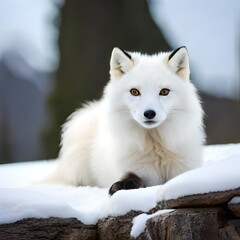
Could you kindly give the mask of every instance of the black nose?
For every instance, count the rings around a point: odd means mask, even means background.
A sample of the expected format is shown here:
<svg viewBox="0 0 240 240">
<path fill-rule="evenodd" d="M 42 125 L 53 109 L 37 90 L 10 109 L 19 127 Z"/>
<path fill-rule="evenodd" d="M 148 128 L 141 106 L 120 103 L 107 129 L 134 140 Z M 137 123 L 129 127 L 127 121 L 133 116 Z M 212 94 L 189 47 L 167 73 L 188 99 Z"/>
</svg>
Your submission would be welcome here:
<svg viewBox="0 0 240 240">
<path fill-rule="evenodd" d="M 144 116 L 148 119 L 153 119 L 156 115 L 155 111 L 152 110 L 148 110 L 144 112 Z"/>
</svg>

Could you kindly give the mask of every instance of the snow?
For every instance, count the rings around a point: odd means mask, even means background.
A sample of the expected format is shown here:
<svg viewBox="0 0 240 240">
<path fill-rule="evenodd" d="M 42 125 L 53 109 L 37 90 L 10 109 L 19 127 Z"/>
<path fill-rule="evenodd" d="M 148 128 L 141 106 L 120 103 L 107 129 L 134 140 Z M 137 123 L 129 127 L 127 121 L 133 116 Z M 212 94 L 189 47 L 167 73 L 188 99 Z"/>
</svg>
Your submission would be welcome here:
<svg viewBox="0 0 240 240">
<path fill-rule="evenodd" d="M 162 186 L 154 186 L 152 187 L 132 190 L 130 191 L 120 191 L 116 193 L 111 197 L 110 202 L 110 208 L 113 216 L 114 215 L 121 215 L 126 214 L 130 210 L 141 211 L 146 212 L 155 207 L 156 203 L 156 191 Z"/>
<path fill-rule="evenodd" d="M 20 187 L 27 186 L 31 185 L 36 182 L 39 181 L 50 174 L 54 167 L 54 161 L 48 161 L 24 162 L 21 163 L 7 164 L 0 165 L 0 188 L 5 187 Z"/>
<path fill-rule="evenodd" d="M 55 161 L 42 161 L 29 163 L 17 163 L 0 165 L 0 223 L 11 223 L 24 218 L 33 217 L 37 218 L 58 217 L 66 218 L 75 217 L 85 224 L 96 224 L 99 219 L 109 216 L 116 216 L 125 214 L 131 210 L 146 212 L 155 207 L 158 201 L 175 198 L 191 194 L 203 193 L 215 191 L 222 191 L 240 187 L 240 144 L 222 145 L 206 146 L 204 150 L 204 166 L 200 168 L 190 171 L 176 177 L 163 185 L 128 191 L 119 191 L 109 198 L 108 189 L 104 188 L 90 187 L 77 187 L 57 185 L 41 185 L 35 184 L 50 172 L 55 165 Z M 134 223 L 133 234 L 137 234 L 144 226 L 146 220 L 156 215 L 142 215 L 141 220 L 134 220 L 135 224 Z"/>
<path fill-rule="evenodd" d="M 233 156 L 217 162 L 213 164 L 206 165 L 200 168 L 193 170 L 189 171 L 174 178 L 169 181 L 164 185 L 162 189 L 156 190 L 158 191 L 157 195 L 159 196 L 158 200 L 160 201 L 163 200 L 176 199 L 180 197 L 195 194 L 199 194 L 211 192 L 222 191 L 233 189 L 240 187 L 240 155 L 233 155 Z"/>
<path fill-rule="evenodd" d="M 139 215 L 133 219 L 133 226 L 131 230 L 131 236 L 135 238 L 137 238 L 144 230 L 146 226 L 146 222 L 150 219 L 157 216 L 166 214 L 171 212 L 175 210 L 173 209 L 166 209 L 164 210 L 159 210 L 156 212 L 152 214 L 148 214 L 150 215 L 144 213 Z"/>
<path fill-rule="evenodd" d="M 207 164 L 215 162 L 220 160 L 225 159 L 233 155 L 239 155 L 240 153 L 240 144 L 226 144 L 224 145 L 209 145 L 204 148 L 204 154 L 203 161 L 204 159 L 204 164 Z"/>
<path fill-rule="evenodd" d="M 240 204 L 240 197 L 235 197 L 228 203 L 231 204 Z"/>
<path fill-rule="evenodd" d="M 40 218 L 57 217 L 66 218 L 75 217 L 80 220 L 81 220 L 86 224 L 95 224 L 99 218 L 105 217 L 105 212 L 103 208 L 106 205 L 104 201 L 108 198 L 106 189 L 84 187 L 79 189 L 74 187 L 56 186 L 33 186 L 35 187 L 15 188 L 2 188 L 0 191 L 1 198 L 0 199 L 0 223 L 10 223 L 24 218 L 33 217 Z"/>
</svg>

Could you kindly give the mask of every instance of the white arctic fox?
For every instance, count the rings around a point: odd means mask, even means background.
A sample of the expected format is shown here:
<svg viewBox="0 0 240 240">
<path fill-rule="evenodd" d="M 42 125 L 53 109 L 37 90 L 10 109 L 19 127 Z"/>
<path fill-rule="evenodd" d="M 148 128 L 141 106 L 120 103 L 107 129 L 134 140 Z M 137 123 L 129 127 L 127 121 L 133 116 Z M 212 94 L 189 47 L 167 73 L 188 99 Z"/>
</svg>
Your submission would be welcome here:
<svg viewBox="0 0 240 240">
<path fill-rule="evenodd" d="M 130 179 L 130 186 L 124 187 L 121 183 L 111 194 L 120 189 L 133 188 L 161 184 L 181 173 L 197 167 L 201 165 L 202 151 L 202 145 L 204 140 L 203 121 L 203 112 L 195 88 L 189 80 L 189 62 L 186 47 L 181 47 L 170 53 L 161 53 L 151 56 L 133 52 L 127 52 L 119 48 L 113 48 L 110 64 L 110 73 L 111 79 L 105 88 L 102 99 L 88 104 L 81 109 L 72 114 L 63 128 L 62 140 L 57 169 L 52 179 L 66 184 L 108 187 L 121 179 L 125 181 Z M 132 184 L 131 179 L 139 180 L 142 184 Z"/>
</svg>

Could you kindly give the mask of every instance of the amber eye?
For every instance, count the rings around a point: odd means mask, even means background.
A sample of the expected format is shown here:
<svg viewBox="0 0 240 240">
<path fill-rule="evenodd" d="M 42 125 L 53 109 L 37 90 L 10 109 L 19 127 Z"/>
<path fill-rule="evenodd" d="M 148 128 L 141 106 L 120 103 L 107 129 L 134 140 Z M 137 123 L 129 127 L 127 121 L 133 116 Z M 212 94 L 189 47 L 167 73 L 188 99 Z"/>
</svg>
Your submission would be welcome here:
<svg viewBox="0 0 240 240">
<path fill-rule="evenodd" d="M 130 90 L 130 92 L 133 96 L 137 96 L 141 95 L 139 91 L 140 90 L 138 90 L 134 88 Z"/>
<path fill-rule="evenodd" d="M 164 88 L 160 91 L 159 95 L 166 96 L 169 94 L 170 90 L 166 88 Z"/>
</svg>

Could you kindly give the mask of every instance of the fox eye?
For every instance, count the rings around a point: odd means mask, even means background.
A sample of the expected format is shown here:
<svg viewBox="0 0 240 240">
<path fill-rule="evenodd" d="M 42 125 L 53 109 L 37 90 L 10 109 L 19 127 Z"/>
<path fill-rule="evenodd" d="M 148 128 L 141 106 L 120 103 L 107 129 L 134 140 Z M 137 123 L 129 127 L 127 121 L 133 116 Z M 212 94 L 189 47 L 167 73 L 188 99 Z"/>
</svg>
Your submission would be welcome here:
<svg viewBox="0 0 240 240">
<path fill-rule="evenodd" d="M 160 93 L 158 94 L 162 96 L 167 96 L 169 94 L 170 90 L 166 88 L 162 88 L 164 89 L 161 89 Z"/>
<path fill-rule="evenodd" d="M 141 95 L 140 91 L 134 88 L 133 87 L 130 91 L 130 92 L 133 96 L 137 96 Z"/>
</svg>

